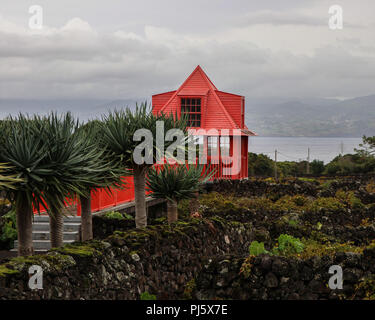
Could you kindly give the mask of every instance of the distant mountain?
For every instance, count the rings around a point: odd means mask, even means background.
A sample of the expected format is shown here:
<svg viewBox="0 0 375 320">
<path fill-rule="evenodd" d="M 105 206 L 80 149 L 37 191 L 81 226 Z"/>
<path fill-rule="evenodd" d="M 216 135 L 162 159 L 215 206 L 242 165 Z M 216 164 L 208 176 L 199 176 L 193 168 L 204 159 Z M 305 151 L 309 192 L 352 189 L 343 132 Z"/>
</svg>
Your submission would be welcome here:
<svg viewBox="0 0 375 320">
<path fill-rule="evenodd" d="M 41 114 L 45 114 L 51 111 L 62 112 L 70 111 L 82 121 L 87 121 L 88 119 L 99 118 L 109 110 L 119 109 L 128 107 L 133 108 L 135 107 L 136 101 L 132 100 L 117 100 L 91 99 L 63 100 L 29 100 L 23 99 L 1 100 L 0 98 L 0 119 L 2 119 L 9 115 L 15 115 L 21 112 L 31 114 L 36 113 Z M 138 101 L 142 102 L 145 100 L 140 100 Z"/>
<path fill-rule="evenodd" d="M 362 135 L 375 135 L 375 95 L 371 95 L 342 101 L 335 99 L 323 99 L 319 98 L 301 99 L 294 98 L 290 99 L 267 98 L 261 99 L 254 99 L 246 96 L 246 123 L 249 129 L 253 130 L 261 136 L 295 136 L 318 137 L 362 137 Z M 59 112 L 70 111 L 82 121 L 100 117 L 109 110 L 119 109 L 127 107 L 134 108 L 137 101 L 123 99 L 119 100 L 99 99 L 53 100 L 32 100 L 20 99 L 0 100 L 0 120 L 11 114 L 15 115 L 20 112 L 29 114 L 36 113 L 44 114 L 52 110 Z M 138 102 L 142 102 L 146 99 L 139 99 Z"/>
<path fill-rule="evenodd" d="M 361 137 L 364 135 L 375 135 L 375 95 L 359 97 L 342 101 L 334 99 L 314 99 L 283 101 L 278 102 L 263 100 L 252 101 L 249 99 L 246 100 L 246 122 L 249 128 L 262 136 L 297 136 L 320 137 Z"/>
</svg>

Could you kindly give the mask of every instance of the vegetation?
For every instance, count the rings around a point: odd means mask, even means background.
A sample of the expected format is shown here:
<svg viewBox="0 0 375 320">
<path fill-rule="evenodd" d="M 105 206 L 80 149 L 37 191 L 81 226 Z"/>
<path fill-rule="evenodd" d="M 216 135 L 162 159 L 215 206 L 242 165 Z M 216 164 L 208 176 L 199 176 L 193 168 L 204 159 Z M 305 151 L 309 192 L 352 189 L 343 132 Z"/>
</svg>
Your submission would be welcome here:
<svg viewBox="0 0 375 320">
<path fill-rule="evenodd" d="M 189 167 L 186 165 L 175 165 L 167 164 L 160 168 L 154 167 L 149 170 L 146 183 L 148 190 L 153 192 L 152 196 L 155 198 L 167 199 L 167 205 L 168 223 L 176 222 L 178 219 L 177 205 L 180 200 L 194 198 L 195 194 L 199 191 L 200 186 L 211 178 L 214 173 L 212 170 L 210 173 L 210 168 L 204 169 L 204 165 L 190 165 Z"/>
<path fill-rule="evenodd" d="M 350 212 L 347 210 L 357 210 L 371 205 L 364 205 L 360 199 L 356 197 L 353 192 L 338 191 L 334 197 L 325 197 L 309 198 L 303 195 L 298 195 L 291 196 L 287 195 L 273 198 L 273 195 L 248 198 L 249 197 L 237 197 L 232 195 L 213 192 L 201 195 L 200 200 L 200 207 L 202 211 L 217 214 L 260 212 L 263 214 L 279 212 L 287 213 L 291 212 L 300 213 L 318 213 L 322 210 L 329 213 L 346 212 Z M 186 210 L 186 208 L 181 207 L 180 210 Z"/>
<path fill-rule="evenodd" d="M 299 239 L 287 234 L 282 234 L 278 237 L 276 246 L 269 252 L 265 248 L 263 242 L 253 241 L 249 247 L 249 251 L 251 256 L 257 256 L 261 254 L 285 255 L 300 254 L 304 249 L 304 245 Z"/>
<path fill-rule="evenodd" d="M 296 254 L 300 253 L 304 250 L 304 246 L 302 242 L 299 239 L 287 234 L 281 234 L 278 239 L 278 241 L 277 246 L 273 249 L 273 253 L 276 253 L 280 255 L 285 255 Z"/>
<path fill-rule="evenodd" d="M 111 188 L 122 189 L 126 187 L 122 177 L 128 175 L 122 168 L 118 166 L 118 161 L 116 161 L 116 156 L 109 150 L 104 147 L 104 144 L 101 139 L 101 123 L 98 121 L 89 121 L 88 123 L 80 127 L 78 132 L 79 138 L 86 142 L 86 150 L 81 149 L 86 153 L 84 155 L 87 159 L 88 165 L 91 169 L 91 175 L 86 181 L 81 183 L 81 185 L 85 184 L 85 194 L 81 194 L 80 198 L 81 212 L 81 238 L 83 241 L 93 239 L 91 201 L 91 193 L 101 188 L 105 188 L 108 193 L 112 192 Z"/>
<path fill-rule="evenodd" d="M 0 190 L 14 190 L 15 188 L 14 184 L 15 185 L 17 183 L 22 182 L 22 179 L 18 178 L 17 175 L 12 175 L 6 174 L 13 169 L 9 166 L 5 164 L 1 164 L 0 162 Z"/>
<path fill-rule="evenodd" d="M 147 292 L 143 292 L 140 296 L 140 300 L 156 300 L 156 296 L 152 294 L 151 294 L 146 291 Z"/>
<path fill-rule="evenodd" d="M 33 206 L 37 208 L 44 205 L 43 198 L 43 192 L 47 186 L 46 182 L 49 176 L 53 175 L 53 164 L 48 162 L 48 154 L 44 139 L 39 131 L 35 121 L 22 115 L 17 118 L 11 118 L 0 123 L 0 161 L 12 164 L 12 169 L 11 174 L 23 180 L 14 185 L 9 191 L 8 195 L 15 204 L 17 219 L 17 225 L 19 246 L 18 251 L 20 255 L 29 255 L 33 253 L 31 230 Z"/>
<path fill-rule="evenodd" d="M 9 249 L 13 247 L 13 242 L 17 239 L 16 220 L 16 214 L 14 210 L 12 210 L 0 217 L 1 221 L 0 226 L 1 226 L 0 233 L 0 247 L 2 247 L 5 249 Z"/>
<path fill-rule="evenodd" d="M 265 249 L 264 244 L 264 243 L 256 241 L 254 241 L 250 244 L 249 249 L 249 251 L 250 255 L 255 256 L 262 254 L 265 254 L 270 253 Z"/>
<path fill-rule="evenodd" d="M 126 219 L 130 220 L 134 220 L 134 218 L 130 215 L 126 213 L 122 213 L 115 211 L 109 211 L 111 212 L 106 212 L 104 215 L 105 218 L 112 219 L 122 220 Z"/>
<path fill-rule="evenodd" d="M 326 175 L 339 175 L 362 174 L 375 173 L 375 137 L 368 137 L 364 136 L 362 145 L 361 143 L 358 149 L 355 149 L 355 154 L 340 155 L 336 157 L 329 163 L 325 165 L 323 161 L 314 159 L 309 165 L 311 174 L 315 176 Z M 249 176 L 259 176 L 270 177 L 275 175 L 275 163 L 271 158 L 263 154 L 259 154 L 249 153 L 248 162 L 248 170 Z M 279 177 L 297 176 L 306 175 L 308 166 L 307 161 L 302 161 L 298 162 L 294 161 L 277 161 L 277 173 Z"/>
<path fill-rule="evenodd" d="M 119 166 L 123 166 L 125 174 L 125 168 L 129 169 L 134 177 L 135 200 L 136 214 L 135 222 L 137 228 L 145 227 L 147 223 L 145 193 L 145 180 L 148 169 L 155 163 L 161 160 L 157 157 L 163 155 L 170 145 L 177 141 L 168 141 L 162 137 L 165 142 L 161 150 L 156 141 L 156 134 L 158 123 L 164 123 L 164 132 L 166 133 L 171 129 L 181 129 L 187 136 L 187 119 L 183 117 L 178 119 L 172 115 L 168 115 L 162 114 L 154 115 L 151 109 L 148 108 L 145 102 L 133 112 L 129 109 L 112 112 L 103 118 L 102 134 L 102 138 L 106 148 L 114 154 L 119 162 Z M 149 137 L 152 143 L 152 150 L 142 149 L 139 145 L 143 137 L 139 131 L 140 129 L 147 130 L 153 134 Z M 137 163 L 134 158 L 133 152 L 137 150 L 143 154 L 144 163 Z"/>
</svg>

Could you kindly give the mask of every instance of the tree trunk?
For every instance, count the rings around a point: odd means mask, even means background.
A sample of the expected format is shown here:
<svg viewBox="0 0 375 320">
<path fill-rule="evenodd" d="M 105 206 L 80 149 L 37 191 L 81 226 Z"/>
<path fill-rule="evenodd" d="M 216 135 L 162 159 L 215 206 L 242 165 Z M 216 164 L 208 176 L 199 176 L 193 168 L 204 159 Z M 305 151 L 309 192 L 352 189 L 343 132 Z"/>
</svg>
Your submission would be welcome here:
<svg viewBox="0 0 375 320">
<path fill-rule="evenodd" d="M 59 212 L 54 212 L 53 215 L 54 216 L 50 215 L 50 236 L 51 246 L 52 248 L 56 247 L 60 247 L 63 246 L 63 235 L 64 223 L 64 219 L 63 215 Z"/>
<path fill-rule="evenodd" d="M 178 219 L 177 203 L 176 201 L 172 201 L 168 200 L 167 203 L 167 211 L 168 223 L 170 224 L 177 221 Z"/>
<path fill-rule="evenodd" d="M 92 217 L 91 207 L 91 195 L 87 197 L 80 197 L 81 209 L 81 240 L 84 241 L 93 239 Z"/>
<path fill-rule="evenodd" d="M 18 256 L 24 256 L 33 255 L 34 251 L 33 247 L 32 234 L 32 225 L 33 213 L 31 204 L 27 203 L 26 197 L 25 197 L 17 202 L 16 207 L 16 218 L 18 238 Z"/>
<path fill-rule="evenodd" d="M 146 168 L 135 168 L 134 171 L 134 180 L 135 202 L 135 216 L 136 228 L 143 228 L 147 226 L 147 215 L 146 208 L 145 185 L 145 176 Z"/>
</svg>

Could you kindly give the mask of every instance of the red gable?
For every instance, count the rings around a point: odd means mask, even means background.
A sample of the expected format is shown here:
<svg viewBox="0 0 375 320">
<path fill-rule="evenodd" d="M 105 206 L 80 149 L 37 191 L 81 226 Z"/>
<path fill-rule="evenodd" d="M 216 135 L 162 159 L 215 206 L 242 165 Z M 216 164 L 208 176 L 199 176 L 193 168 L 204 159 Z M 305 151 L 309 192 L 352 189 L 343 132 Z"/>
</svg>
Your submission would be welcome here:
<svg viewBox="0 0 375 320">
<path fill-rule="evenodd" d="M 181 111 L 181 99 L 190 97 L 197 98 L 201 98 L 202 103 L 201 110 L 201 128 L 208 130 L 213 128 L 218 130 L 223 129 L 242 129 L 243 134 L 248 135 L 254 135 L 254 133 L 248 130 L 244 124 L 245 100 L 243 96 L 218 91 L 218 90 L 199 65 L 197 67 L 185 81 L 178 90 L 160 94 L 153 95 L 152 99 L 153 111 L 155 113 L 162 112 L 167 114 L 171 113 L 175 115 L 176 111 L 180 117 Z"/>
</svg>

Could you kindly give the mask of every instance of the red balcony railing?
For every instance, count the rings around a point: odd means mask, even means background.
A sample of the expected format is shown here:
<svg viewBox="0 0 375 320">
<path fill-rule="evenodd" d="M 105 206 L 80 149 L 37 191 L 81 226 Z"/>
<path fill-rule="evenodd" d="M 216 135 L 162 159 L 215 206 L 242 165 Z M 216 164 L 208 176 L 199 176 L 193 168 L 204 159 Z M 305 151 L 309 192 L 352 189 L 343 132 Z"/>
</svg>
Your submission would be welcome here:
<svg viewBox="0 0 375 320">
<path fill-rule="evenodd" d="M 93 213 L 105 209 L 118 206 L 127 202 L 134 201 L 134 182 L 133 177 L 124 177 L 125 185 L 125 190 L 112 189 L 111 193 L 104 189 L 99 189 L 91 192 L 91 208 Z M 247 177 L 247 158 L 243 155 L 240 162 L 240 168 L 237 168 L 239 164 L 232 164 L 232 159 L 228 157 L 226 158 L 222 157 L 218 160 L 210 157 L 208 157 L 205 167 L 209 166 L 210 168 L 209 172 L 215 170 L 213 177 L 209 180 L 224 179 L 242 179 Z M 66 199 L 67 206 L 72 208 L 76 207 L 76 213 L 79 217 L 81 214 L 81 209 L 77 200 Z M 45 209 L 41 207 L 40 209 L 40 213 L 45 213 Z M 36 208 L 33 213 L 39 213 Z"/>
</svg>

